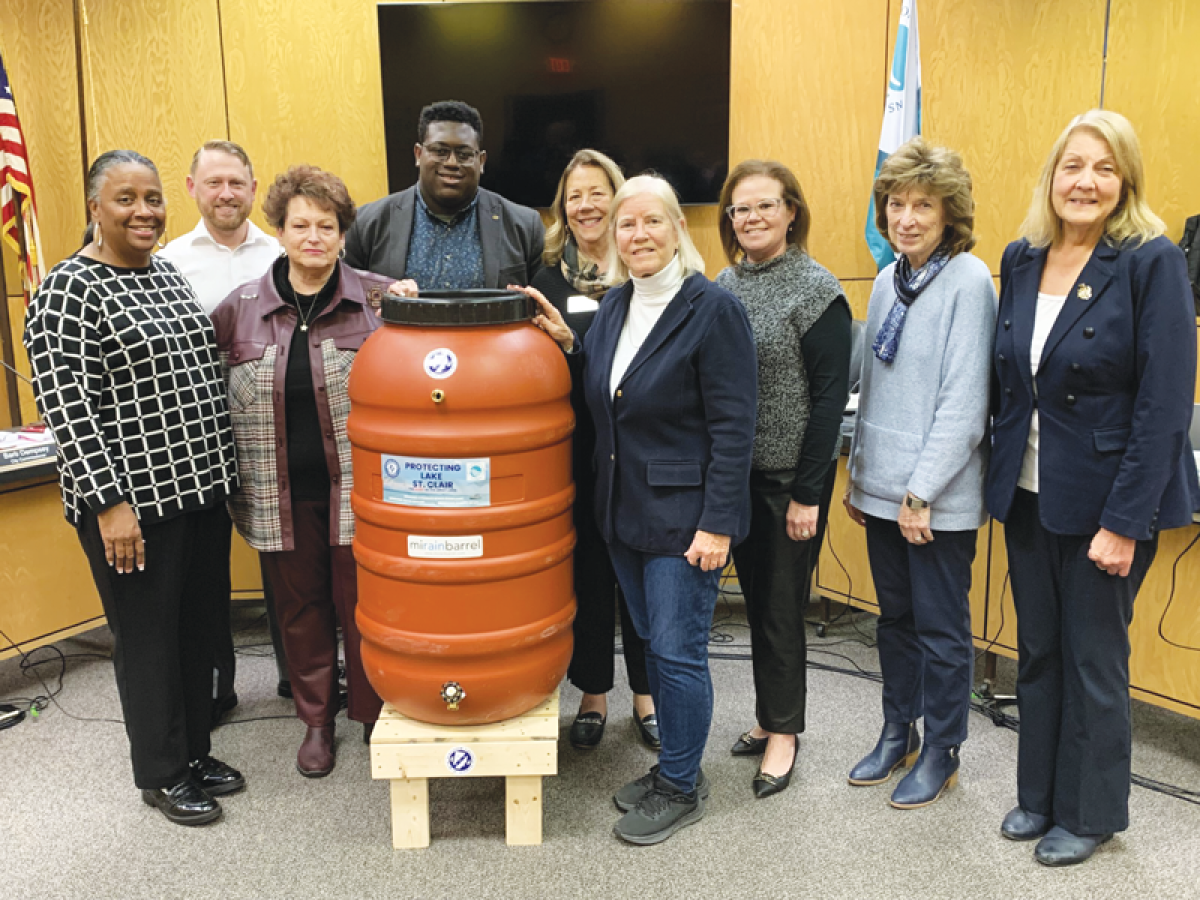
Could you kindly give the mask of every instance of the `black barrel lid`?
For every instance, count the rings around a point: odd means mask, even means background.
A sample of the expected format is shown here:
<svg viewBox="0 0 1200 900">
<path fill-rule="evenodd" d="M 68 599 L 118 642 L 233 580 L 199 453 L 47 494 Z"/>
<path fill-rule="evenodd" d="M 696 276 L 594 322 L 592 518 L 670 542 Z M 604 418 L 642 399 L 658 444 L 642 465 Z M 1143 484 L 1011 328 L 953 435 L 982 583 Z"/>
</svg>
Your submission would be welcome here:
<svg viewBox="0 0 1200 900">
<path fill-rule="evenodd" d="M 382 320 L 390 324 L 441 326 L 464 326 L 509 324 L 528 321 L 533 317 L 535 304 L 532 298 L 520 292 L 492 289 L 463 289 L 459 290 L 422 290 L 416 298 L 399 297 L 385 293 L 382 304 Z"/>
</svg>

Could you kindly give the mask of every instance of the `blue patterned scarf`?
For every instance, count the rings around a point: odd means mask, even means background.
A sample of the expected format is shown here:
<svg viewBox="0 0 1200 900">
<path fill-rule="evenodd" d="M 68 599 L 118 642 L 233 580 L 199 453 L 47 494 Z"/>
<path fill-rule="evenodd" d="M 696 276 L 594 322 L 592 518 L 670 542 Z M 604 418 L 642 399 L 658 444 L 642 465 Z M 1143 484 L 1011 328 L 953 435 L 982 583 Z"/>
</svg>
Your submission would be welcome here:
<svg viewBox="0 0 1200 900">
<path fill-rule="evenodd" d="M 895 358 L 909 307 L 942 270 L 952 257 L 944 245 L 938 247 L 922 267 L 914 273 L 907 257 L 901 253 L 895 265 L 893 282 L 896 298 L 873 343 L 873 352 L 883 363 L 892 363 Z"/>
</svg>

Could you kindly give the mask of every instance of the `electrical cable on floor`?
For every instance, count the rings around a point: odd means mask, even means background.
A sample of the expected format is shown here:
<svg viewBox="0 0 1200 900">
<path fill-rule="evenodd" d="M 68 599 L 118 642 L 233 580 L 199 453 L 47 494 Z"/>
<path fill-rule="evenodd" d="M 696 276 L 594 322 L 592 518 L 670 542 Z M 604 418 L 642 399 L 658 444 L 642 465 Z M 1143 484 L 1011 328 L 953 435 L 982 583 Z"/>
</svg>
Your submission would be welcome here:
<svg viewBox="0 0 1200 900">
<path fill-rule="evenodd" d="M 41 685 L 45 693 L 31 698 L 18 698 L 2 701 L 11 705 L 27 704 L 26 710 L 34 720 L 51 704 L 70 719 L 83 722 L 103 722 L 124 725 L 124 720 L 101 717 L 89 717 L 77 716 L 69 712 L 58 702 L 57 695 L 63 690 L 63 680 L 66 670 L 66 656 L 56 645 L 47 645 L 26 653 L 0 628 L 0 635 L 21 657 L 20 670 L 27 678 L 31 674 Z M 57 674 L 57 688 L 52 689 L 37 670 L 37 666 L 57 661 L 61 665 Z M 45 660 L 34 660 L 33 655 L 42 651 L 46 651 L 57 655 Z M 73 656 L 89 656 L 101 654 L 73 654 Z"/>
<path fill-rule="evenodd" d="M 1194 647 L 1178 643 L 1167 637 L 1164 632 L 1164 624 L 1175 597 L 1177 581 L 1177 569 L 1184 556 L 1200 541 L 1200 532 L 1198 532 L 1178 556 L 1172 566 L 1171 575 L 1171 586 L 1168 598 L 1158 624 L 1158 635 L 1168 645 L 1179 649 L 1200 652 L 1200 647 Z"/>
</svg>

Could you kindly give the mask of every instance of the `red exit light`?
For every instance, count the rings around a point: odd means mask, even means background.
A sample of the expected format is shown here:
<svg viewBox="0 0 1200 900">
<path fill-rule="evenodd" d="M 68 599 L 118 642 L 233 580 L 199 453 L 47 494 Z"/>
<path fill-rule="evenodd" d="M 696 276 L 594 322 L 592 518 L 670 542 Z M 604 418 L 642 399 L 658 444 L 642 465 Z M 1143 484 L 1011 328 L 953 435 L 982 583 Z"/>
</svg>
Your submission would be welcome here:
<svg viewBox="0 0 1200 900">
<path fill-rule="evenodd" d="M 549 70 L 554 73 L 563 74 L 570 73 L 573 69 L 573 63 L 571 59 L 567 58 L 563 58 L 549 57 L 548 62 Z"/>
</svg>

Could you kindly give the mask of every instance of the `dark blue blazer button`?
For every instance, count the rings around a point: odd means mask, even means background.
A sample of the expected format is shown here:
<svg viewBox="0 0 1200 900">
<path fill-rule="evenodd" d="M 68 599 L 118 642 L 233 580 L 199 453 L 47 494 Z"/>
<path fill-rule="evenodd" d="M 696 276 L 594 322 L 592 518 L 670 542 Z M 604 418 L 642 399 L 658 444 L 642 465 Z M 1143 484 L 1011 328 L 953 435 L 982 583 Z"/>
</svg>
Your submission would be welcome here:
<svg viewBox="0 0 1200 900">
<path fill-rule="evenodd" d="M 1003 324 L 1004 328 L 1008 331 L 1011 327 L 1011 320 L 1005 320 Z"/>
<path fill-rule="evenodd" d="M 1075 395 L 1067 395 L 1065 399 L 1066 405 L 1070 406 L 1074 406 L 1076 403 L 1076 399 Z"/>
<path fill-rule="evenodd" d="M 1011 388 L 1005 388 L 1005 395 L 1008 396 L 1012 396 L 1013 392 Z"/>
<path fill-rule="evenodd" d="M 1000 353 L 999 355 L 998 353 L 998 360 L 1001 362 L 1006 362 L 1006 358 L 1004 354 Z"/>
<path fill-rule="evenodd" d="M 1095 334 L 1095 329 L 1091 326 L 1083 328 L 1083 337 L 1087 339 L 1093 338 Z"/>
<path fill-rule="evenodd" d="M 1078 363 L 1071 363 L 1071 371 L 1074 373 L 1078 373 L 1082 371 L 1082 366 Z"/>
</svg>

